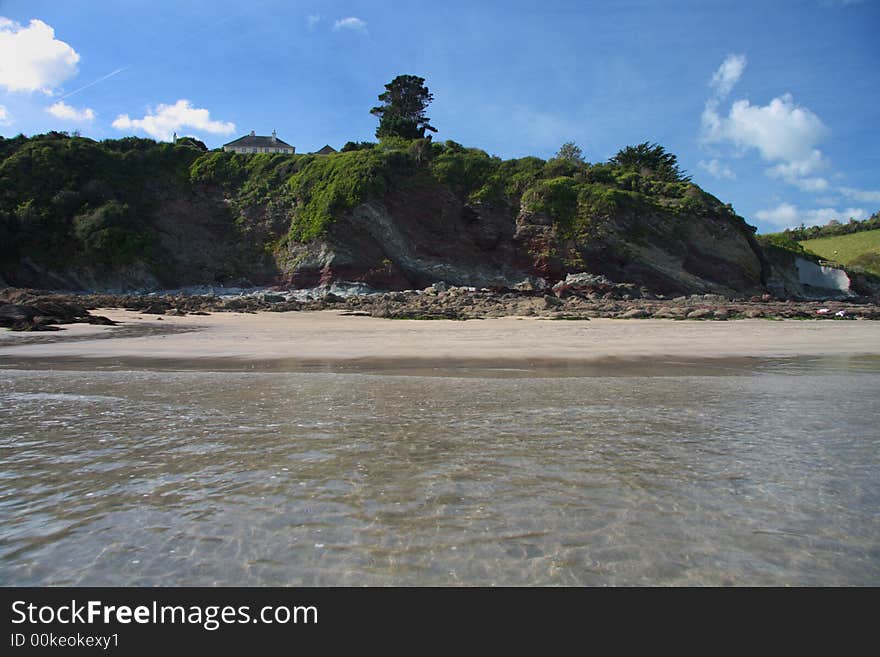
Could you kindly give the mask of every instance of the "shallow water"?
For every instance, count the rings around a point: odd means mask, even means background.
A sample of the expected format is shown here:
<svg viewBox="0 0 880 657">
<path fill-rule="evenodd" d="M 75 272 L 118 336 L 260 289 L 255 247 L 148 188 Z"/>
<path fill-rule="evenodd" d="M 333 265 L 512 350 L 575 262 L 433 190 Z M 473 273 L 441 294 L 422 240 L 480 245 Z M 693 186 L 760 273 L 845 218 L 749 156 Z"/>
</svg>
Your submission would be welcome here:
<svg viewBox="0 0 880 657">
<path fill-rule="evenodd" d="M 880 358 L 836 358 L 607 364 L 578 370 L 517 364 L 363 366 L 353 371 L 286 371 L 280 367 L 243 368 L 115 362 L 90 370 L 72 361 L 55 370 L 20 360 L 0 360 L 0 585 L 642 585 L 858 585 L 880 585 L 880 431 L 876 428 Z"/>
</svg>

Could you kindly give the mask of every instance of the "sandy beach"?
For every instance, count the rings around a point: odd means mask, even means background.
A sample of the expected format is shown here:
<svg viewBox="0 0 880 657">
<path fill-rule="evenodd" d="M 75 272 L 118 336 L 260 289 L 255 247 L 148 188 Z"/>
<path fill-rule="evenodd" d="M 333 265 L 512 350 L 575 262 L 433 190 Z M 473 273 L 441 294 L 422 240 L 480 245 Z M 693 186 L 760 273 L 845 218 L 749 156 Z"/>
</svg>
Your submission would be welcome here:
<svg viewBox="0 0 880 657">
<path fill-rule="evenodd" d="M 343 315 L 336 311 L 301 313 L 215 313 L 208 316 L 167 316 L 162 319 L 125 310 L 103 309 L 95 311 L 121 323 L 117 326 L 67 325 L 63 331 L 43 333 L 0 333 L 0 357 L 85 358 L 222 359 L 344 362 L 375 359 L 404 360 L 538 360 L 571 362 L 601 359 L 670 356 L 689 358 L 769 357 L 880 354 L 880 323 L 865 321 L 794 321 L 742 320 L 723 322 L 595 319 L 591 321 L 557 321 L 514 317 L 469 321 L 432 321 L 392 320 Z"/>
</svg>

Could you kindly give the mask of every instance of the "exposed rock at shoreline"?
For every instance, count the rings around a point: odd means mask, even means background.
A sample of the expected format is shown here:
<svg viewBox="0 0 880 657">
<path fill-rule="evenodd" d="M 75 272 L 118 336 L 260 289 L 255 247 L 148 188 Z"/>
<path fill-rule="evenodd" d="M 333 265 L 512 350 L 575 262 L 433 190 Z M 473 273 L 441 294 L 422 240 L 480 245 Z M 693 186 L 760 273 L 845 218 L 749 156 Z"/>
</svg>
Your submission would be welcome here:
<svg viewBox="0 0 880 657">
<path fill-rule="evenodd" d="M 777 300 L 767 295 L 736 299 L 714 294 L 682 296 L 669 298 L 647 294 L 630 284 L 615 285 L 598 279 L 587 284 L 560 284 L 549 290 L 521 290 L 457 287 L 438 284 L 416 291 L 403 291 L 344 297 L 329 293 L 320 298 L 297 301 L 280 292 L 228 298 L 195 295 L 159 296 L 91 294 L 71 295 L 8 288 L 0 293 L 0 325 L 17 330 L 54 330 L 54 325 L 78 322 L 105 324 L 112 323 L 109 319 L 88 313 L 98 308 L 121 308 L 159 317 L 164 316 L 203 315 L 214 312 L 282 312 L 338 310 L 351 314 L 393 319 L 441 319 L 464 320 L 511 316 L 535 317 L 550 320 L 588 320 L 592 318 L 703 320 L 722 321 L 749 318 L 785 319 L 880 319 L 880 305 L 867 299 L 844 301 L 803 301 Z"/>
<path fill-rule="evenodd" d="M 57 324 L 81 323 L 108 325 L 116 324 L 111 320 L 102 316 L 92 315 L 78 298 L 61 295 L 56 295 L 24 290 L 7 289 L 0 292 L 0 327 L 5 327 L 17 331 L 48 331 L 59 330 Z"/>
</svg>

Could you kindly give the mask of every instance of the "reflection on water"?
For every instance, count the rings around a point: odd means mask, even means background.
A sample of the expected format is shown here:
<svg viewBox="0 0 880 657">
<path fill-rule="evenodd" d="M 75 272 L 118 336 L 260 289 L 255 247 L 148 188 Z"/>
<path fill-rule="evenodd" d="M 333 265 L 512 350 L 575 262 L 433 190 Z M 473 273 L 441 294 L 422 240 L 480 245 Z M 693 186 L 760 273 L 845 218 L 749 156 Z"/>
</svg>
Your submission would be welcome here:
<svg viewBox="0 0 880 657">
<path fill-rule="evenodd" d="M 0 585 L 180 585 L 589 584 L 880 584 L 880 436 L 876 424 L 877 358 L 760 361 L 708 367 L 669 363 L 659 370 L 550 377 L 527 366 L 421 372 L 308 372 L 125 368 L 84 371 L 30 368 L 7 361 L 0 371 Z"/>
</svg>

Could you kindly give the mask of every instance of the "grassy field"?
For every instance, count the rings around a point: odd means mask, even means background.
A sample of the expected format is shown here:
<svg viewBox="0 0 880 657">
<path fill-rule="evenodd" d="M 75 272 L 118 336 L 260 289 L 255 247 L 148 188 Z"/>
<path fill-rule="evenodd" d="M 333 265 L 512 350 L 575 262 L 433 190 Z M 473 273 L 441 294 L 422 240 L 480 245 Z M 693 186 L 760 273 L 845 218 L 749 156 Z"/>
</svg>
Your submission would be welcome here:
<svg viewBox="0 0 880 657">
<path fill-rule="evenodd" d="M 814 239 L 800 242 L 803 247 L 825 259 L 835 261 L 844 265 L 862 268 L 876 275 L 880 275 L 880 230 L 872 230 L 839 236 Z"/>
</svg>

